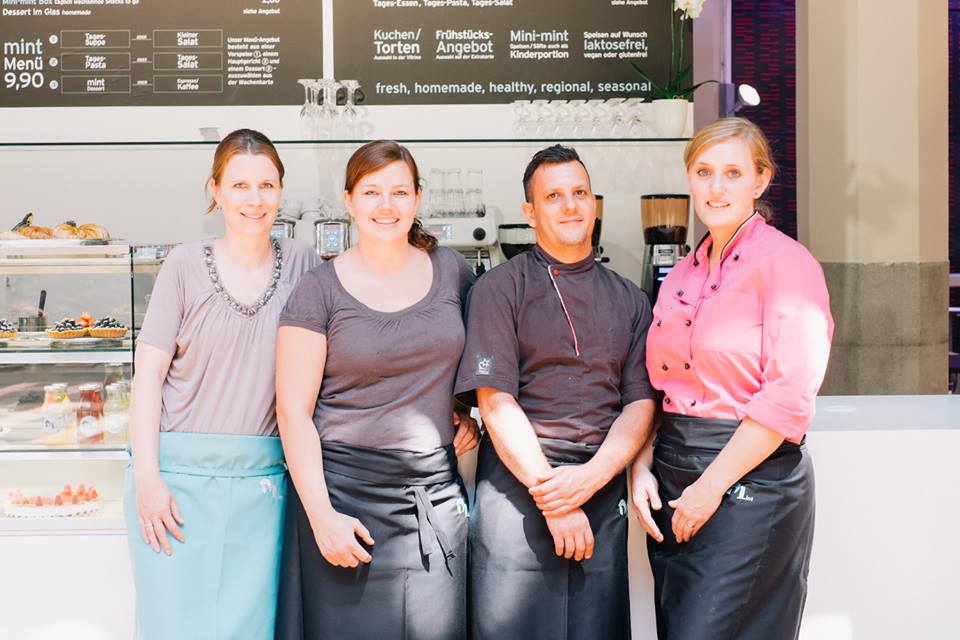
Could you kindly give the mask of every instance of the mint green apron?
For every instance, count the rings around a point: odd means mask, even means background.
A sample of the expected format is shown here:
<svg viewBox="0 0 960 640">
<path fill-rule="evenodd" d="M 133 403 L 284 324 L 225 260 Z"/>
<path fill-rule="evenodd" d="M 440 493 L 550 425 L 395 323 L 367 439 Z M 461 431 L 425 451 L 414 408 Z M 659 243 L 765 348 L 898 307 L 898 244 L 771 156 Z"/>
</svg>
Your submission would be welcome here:
<svg viewBox="0 0 960 640">
<path fill-rule="evenodd" d="M 184 521 L 184 544 L 170 537 L 172 556 L 156 552 L 143 541 L 136 506 L 132 469 L 128 468 L 125 487 L 124 508 L 136 593 L 137 637 L 146 640 L 205 640 L 242 638 L 252 640 L 273 640 L 279 566 L 286 498 L 286 469 L 278 437 L 161 432 L 159 442 L 159 464 L 161 473 L 176 501 Z"/>
</svg>

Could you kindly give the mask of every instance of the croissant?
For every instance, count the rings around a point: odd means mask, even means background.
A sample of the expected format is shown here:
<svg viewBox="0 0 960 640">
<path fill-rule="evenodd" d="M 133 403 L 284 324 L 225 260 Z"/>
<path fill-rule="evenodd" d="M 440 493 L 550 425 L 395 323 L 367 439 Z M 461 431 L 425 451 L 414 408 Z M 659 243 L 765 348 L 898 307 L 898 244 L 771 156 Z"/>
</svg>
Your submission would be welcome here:
<svg viewBox="0 0 960 640">
<path fill-rule="evenodd" d="M 107 229 L 101 225 L 97 224 L 86 224 L 79 227 L 77 230 L 81 237 L 86 239 L 110 240 L 110 235 Z"/>
<path fill-rule="evenodd" d="M 74 221 L 67 221 L 66 222 L 58 225 L 53 229 L 53 237 L 58 238 L 76 238 L 81 237 Z"/>
<path fill-rule="evenodd" d="M 52 237 L 52 231 L 49 227 L 30 226 L 20 228 L 19 233 L 23 236 L 34 239 L 48 239 Z"/>
<path fill-rule="evenodd" d="M 25 238 L 19 232 L 11 231 L 0 231 L 0 240 L 22 240 Z"/>
</svg>

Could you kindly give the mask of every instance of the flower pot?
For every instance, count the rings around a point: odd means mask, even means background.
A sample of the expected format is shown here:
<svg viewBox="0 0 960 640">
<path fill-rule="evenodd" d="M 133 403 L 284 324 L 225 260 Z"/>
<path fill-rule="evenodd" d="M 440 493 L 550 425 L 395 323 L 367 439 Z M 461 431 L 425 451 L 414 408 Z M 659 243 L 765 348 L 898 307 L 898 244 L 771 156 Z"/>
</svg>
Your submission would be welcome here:
<svg viewBox="0 0 960 640">
<path fill-rule="evenodd" d="M 661 137 L 674 138 L 682 137 L 685 132 L 689 103 L 686 99 L 660 99 L 652 101 L 653 113 L 653 125 L 655 130 Z"/>
</svg>

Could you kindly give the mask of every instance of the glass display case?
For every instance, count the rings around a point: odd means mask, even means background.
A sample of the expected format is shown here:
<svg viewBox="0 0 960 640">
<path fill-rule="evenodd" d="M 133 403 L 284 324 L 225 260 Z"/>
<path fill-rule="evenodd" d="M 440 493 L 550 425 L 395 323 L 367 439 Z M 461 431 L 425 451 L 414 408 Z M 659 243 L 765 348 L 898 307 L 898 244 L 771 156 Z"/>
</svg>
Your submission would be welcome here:
<svg viewBox="0 0 960 640">
<path fill-rule="evenodd" d="M 132 376 L 135 317 L 132 252 L 129 244 L 66 240 L 0 242 L 0 313 L 5 319 L 0 336 L 0 534 L 58 530 L 87 531 L 123 531 L 120 506 L 123 472 L 127 463 L 128 411 Z"/>
</svg>

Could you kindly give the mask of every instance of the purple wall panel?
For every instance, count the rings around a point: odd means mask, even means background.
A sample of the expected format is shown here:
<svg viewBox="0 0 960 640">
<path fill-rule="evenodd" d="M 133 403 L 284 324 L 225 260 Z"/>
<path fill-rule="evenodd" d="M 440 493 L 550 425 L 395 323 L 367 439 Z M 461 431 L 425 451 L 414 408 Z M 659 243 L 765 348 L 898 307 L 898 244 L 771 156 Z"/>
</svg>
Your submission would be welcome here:
<svg viewBox="0 0 960 640">
<path fill-rule="evenodd" d="M 743 109 L 738 114 L 750 119 L 760 126 L 770 140 L 779 170 L 777 178 L 765 197 L 775 212 L 774 222 L 779 229 L 793 238 L 797 238 L 796 182 L 796 19 L 795 0 L 736 0 L 732 7 L 733 55 L 732 75 L 734 84 L 746 83 L 755 87 L 761 95 L 760 107 Z"/>
</svg>

